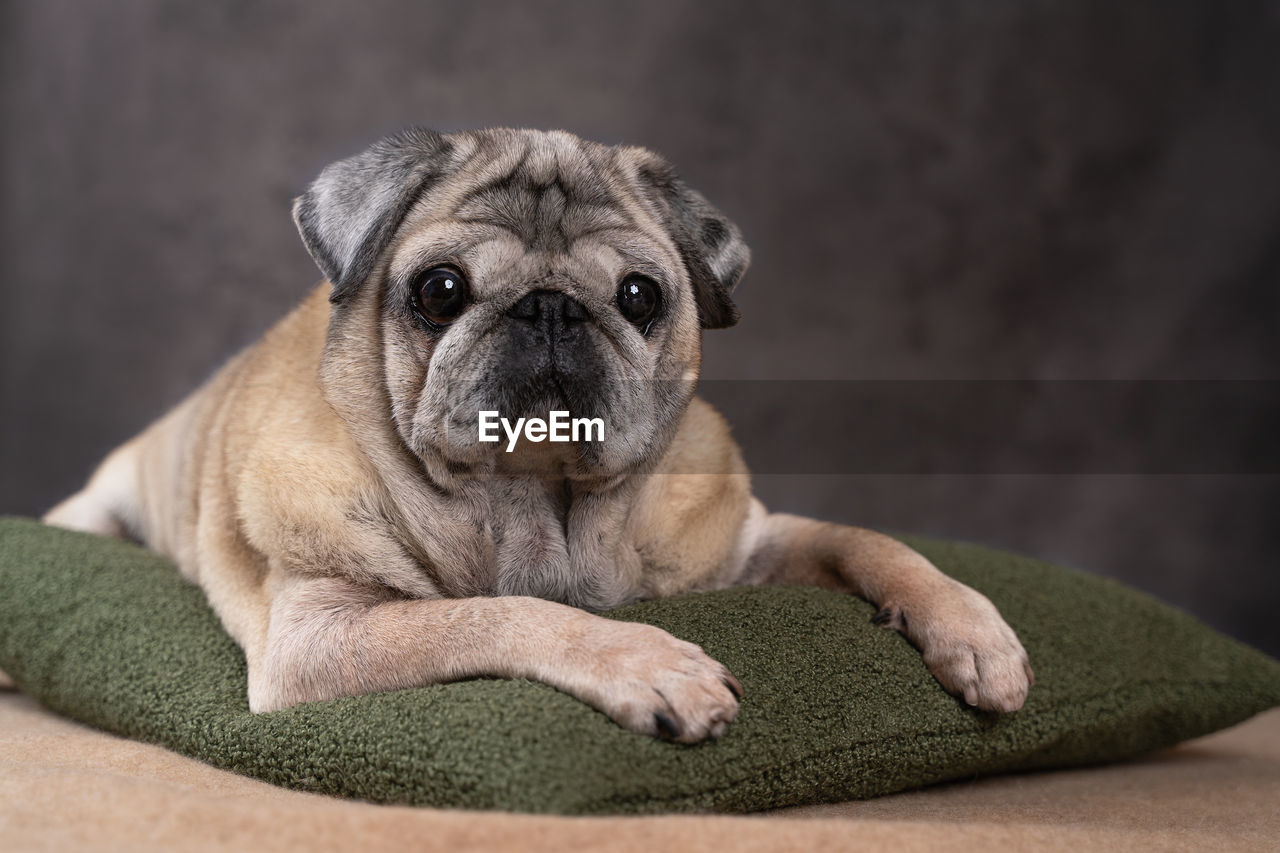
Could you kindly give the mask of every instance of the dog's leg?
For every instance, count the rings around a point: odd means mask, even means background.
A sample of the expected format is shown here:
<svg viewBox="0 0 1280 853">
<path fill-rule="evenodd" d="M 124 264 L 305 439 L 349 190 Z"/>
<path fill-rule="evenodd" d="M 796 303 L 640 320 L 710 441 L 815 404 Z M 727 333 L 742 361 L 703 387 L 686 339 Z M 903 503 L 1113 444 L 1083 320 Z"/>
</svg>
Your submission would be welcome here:
<svg viewBox="0 0 1280 853">
<path fill-rule="evenodd" d="M 249 699 L 253 712 L 269 711 L 302 702 L 425 685 L 477 676 L 522 677 L 547 683 L 595 707 L 630 731 L 690 743 L 721 735 L 736 714 L 741 687 L 725 667 L 694 646 L 652 626 L 611 620 L 547 600 L 518 596 L 451 599 L 405 599 L 387 591 L 335 578 L 297 577 L 281 578 L 272 603 L 266 641 L 260 652 L 249 651 Z"/>
<path fill-rule="evenodd" d="M 872 531 L 776 513 L 768 515 L 756 511 L 756 540 L 741 583 L 794 583 L 851 591 L 879 608 L 872 621 L 900 632 L 923 653 L 924 663 L 947 690 L 981 709 L 1009 712 L 1022 707 L 1034 675 L 1022 645 L 991 602 L 978 592 L 944 575 L 924 557 L 898 541 Z"/>
<path fill-rule="evenodd" d="M 65 528 L 121 538 L 126 538 L 134 534 L 137 528 L 138 509 L 137 504 L 137 444 L 132 442 L 119 448 L 108 456 L 94 473 L 85 488 L 63 501 L 46 513 L 42 520 L 48 524 Z"/>
</svg>

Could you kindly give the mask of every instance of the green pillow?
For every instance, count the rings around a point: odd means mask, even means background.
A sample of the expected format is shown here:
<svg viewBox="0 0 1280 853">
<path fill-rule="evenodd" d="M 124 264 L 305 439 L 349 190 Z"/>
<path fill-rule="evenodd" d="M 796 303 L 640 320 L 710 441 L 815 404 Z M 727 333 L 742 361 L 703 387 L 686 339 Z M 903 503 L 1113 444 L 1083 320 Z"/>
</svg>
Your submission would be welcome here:
<svg viewBox="0 0 1280 853">
<path fill-rule="evenodd" d="M 1006 771 L 1092 763 L 1129 757 L 1233 724 L 1280 703 L 1280 664 L 1121 584 L 981 547 L 907 538 L 947 573 L 986 593 L 1018 631 L 1038 675 L 1024 710 L 1003 717 L 976 712 L 943 691 L 904 638 L 871 625 L 872 606 L 850 596 L 799 587 L 744 588 L 637 604 L 612 612 L 612 618 L 649 622 L 700 645 L 730 668 L 746 687 L 740 715 L 723 739 L 689 748 L 627 733 L 590 707 L 541 683 L 486 679 L 317 703 L 256 716 L 247 711 L 245 661 L 203 599 L 164 559 L 127 543 L 54 529 L 21 519 L 0 519 L 0 666 L 24 690 L 53 710 L 123 736 L 154 742 L 223 768 L 292 788 L 388 803 L 574 814 L 679 811 L 743 811 L 873 796 L 928 784 Z"/>
</svg>

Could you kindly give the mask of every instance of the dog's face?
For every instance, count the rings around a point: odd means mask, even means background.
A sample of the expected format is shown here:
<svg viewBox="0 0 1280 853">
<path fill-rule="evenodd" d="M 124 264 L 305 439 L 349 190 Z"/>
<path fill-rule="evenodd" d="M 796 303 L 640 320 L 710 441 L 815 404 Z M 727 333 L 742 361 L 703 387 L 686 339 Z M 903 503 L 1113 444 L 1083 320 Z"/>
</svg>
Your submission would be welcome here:
<svg viewBox="0 0 1280 853">
<path fill-rule="evenodd" d="M 366 377 L 386 387 L 398 432 L 408 447 L 421 457 L 437 454 L 456 467 L 496 463 L 497 470 L 589 476 L 624 474 L 659 458 L 693 392 L 700 359 L 700 327 L 717 328 L 737 321 L 730 293 L 747 266 L 749 253 L 734 225 L 676 178 L 669 164 L 642 148 L 600 146 L 561 132 L 496 130 L 447 135 L 415 130 L 381 142 L 359 156 L 330 165 L 295 206 L 295 218 L 309 250 L 332 284 L 333 324 L 342 325 L 356 305 L 380 312 L 382 377 Z M 604 421 L 603 440 L 535 444 L 522 440 L 510 454 L 505 434 L 496 444 L 478 441 L 478 412 L 491 410 L 512 421 L 556 411 Z M 333 328 L 326 359 L 343 358 L 341 342 L 352 333 Z"/>
</svg>

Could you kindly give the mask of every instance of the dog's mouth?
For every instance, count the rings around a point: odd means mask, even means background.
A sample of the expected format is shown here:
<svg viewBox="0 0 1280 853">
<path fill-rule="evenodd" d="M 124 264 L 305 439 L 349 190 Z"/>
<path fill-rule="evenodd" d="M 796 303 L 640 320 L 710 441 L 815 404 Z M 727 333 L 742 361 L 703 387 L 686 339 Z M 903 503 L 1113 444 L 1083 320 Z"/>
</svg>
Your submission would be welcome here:
<svg viewBox="0 0 1280 853">
<path fill-rule="evenodd" d="M 553 368 L 545 373 L 508 378 L 502 385 L 498 395 L 502 402 L 498 409 L 519 417 L 532 417 L 545 416 L 549 411 L 564 410 L 576 417 L 597 417 L 607 413 L 609 406 L 607 395 L 599 380 L 587 384 L 583 382 L 581 376 L 565 373 Z"/>
<path fill-rule="evenodd" d="M 539 457 L 545 456 L 545 445 L 556 445 L 560 457 L 589 459 L 598 455 L 598 447 L 621 425 L 611 422 L 616 403 L 609 396 L 609 384 L 603 376 L 593 383 L 583 383 L 582 378 L 551 368 L 544 372 L 503 369 L 504 365 L 496 365 L 482 378 L 453 385 L 447 396 L 451 401 L 443 450 L 449 455 L 470 461 L 497 452 L 505 456 L 517 456 L 525 450 L 534 450 Z M 518 442 L 511 439 L 517 432 L 523 437 Z M 525 438 L 527 429 L 532 429 L 532 439 Z"/>
<path fill-rule="evenodd" d="M 454 380 L 431 395 L 437 404 L 420 412 L 424 416 L 415 431 L 421 447 L 430 447 L 454 462 L 487 470 L 573 477 L 613 476 L 650 458 L 673 409 L 666 392 L 619 355 L 615 342 L 593 319 L 583 318 L 564 331 L 541 329 L 520 318 L 499 320 L 483 335 L 484 345 L 471 350 L 468 360 L 475 366 L 466 380 Z M 437 420 L 427 413 L 446 405 L 447 415 Z"/>
</svg>

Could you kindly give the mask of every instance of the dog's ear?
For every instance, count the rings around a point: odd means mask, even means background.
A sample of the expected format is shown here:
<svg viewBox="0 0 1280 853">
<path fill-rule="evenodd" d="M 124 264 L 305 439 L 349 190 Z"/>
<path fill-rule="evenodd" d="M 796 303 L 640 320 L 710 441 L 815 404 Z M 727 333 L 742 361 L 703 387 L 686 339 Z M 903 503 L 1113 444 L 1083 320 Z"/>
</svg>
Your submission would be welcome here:
<svg viewBox="0 0 1280 853">
<path fill-rule="evenodd" d="M 705 197 L 682 182 L 669 164 L 647 151 L 648 156 L 638 170 L 640 181 L 655 193 L 662 214 L 691 279 L 701 326 L 707 329 L 729 328 L 738 321 L 740 314 L 730 295 L 750 263 L 750 251 L 736 225 L 708 202 Z"/>
<path fill-rule="evenodd" d="M 351 295 L 372 273 L 380 256 L 415 202 L 444 175 L 453 145 L 439 133 L 417 127 L 379 141 L 358 155 L 328 165 L 293 206 L 293 217 L 310 255 L 332 285 L 331 301 L 339 303 Z"/>
</svg>

